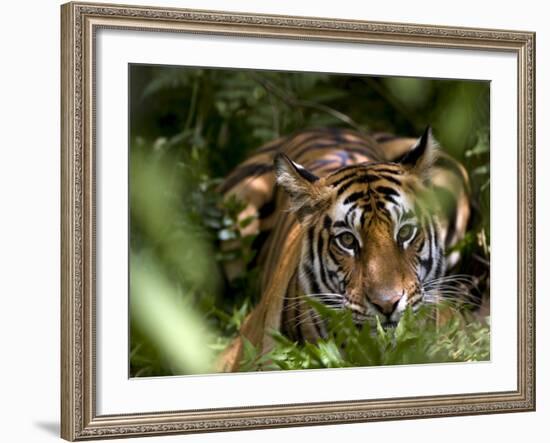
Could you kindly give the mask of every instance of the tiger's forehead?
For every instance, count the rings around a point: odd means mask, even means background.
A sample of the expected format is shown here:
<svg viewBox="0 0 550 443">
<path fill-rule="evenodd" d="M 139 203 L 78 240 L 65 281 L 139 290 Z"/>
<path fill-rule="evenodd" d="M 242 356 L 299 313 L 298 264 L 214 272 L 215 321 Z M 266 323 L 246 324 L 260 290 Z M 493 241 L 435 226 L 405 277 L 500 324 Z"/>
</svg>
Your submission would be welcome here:
<svg viewBox="0 0 550 443">
<path fill-rule="evenodd" d="M 402 178 L 406 175 L 406 171 L 399 163 L 379 162 L 370 162 L 351 165 L 339 169 L 326 177 L 326 184 L 333 187 L 337 187 L 340 191 L 344 192 L 349 185 L 364 183 L 368 183 L 380 180 L 385 179 L 397 185 L 402 185 Z"/>
<path fill-rule="evenodd" d="M 376 164 L 362 164 L 343 169 L 327 177 L 327 184 L 334 188 L 335 196 L 331 213 L 333 220 L 341 225 L 343 221 L 348 226 L 360 229 L 366 226 L 368 221 L 373 218 L 392 223 L 398 222 L 404 215 L 412 212 L 414 204 L 412 196 L 411 176 L 398 164 L 390 163 L 378 163 Z"/>
</svg>

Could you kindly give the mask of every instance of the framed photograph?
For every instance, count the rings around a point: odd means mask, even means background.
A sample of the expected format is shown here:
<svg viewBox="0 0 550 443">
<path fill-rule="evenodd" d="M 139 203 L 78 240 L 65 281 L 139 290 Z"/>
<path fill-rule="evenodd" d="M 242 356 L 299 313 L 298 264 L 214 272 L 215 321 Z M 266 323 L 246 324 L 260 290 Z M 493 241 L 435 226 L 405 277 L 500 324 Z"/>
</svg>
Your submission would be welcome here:
<svg viewBox="0 0 550 443">
<path fill-rule="evenodd" d="M 73 440 L 527 411 L 535 409 L 535 34 L 530 32 L 231 13 L 69 2 L 62 6 L 62 438 Z"/>
</svg>

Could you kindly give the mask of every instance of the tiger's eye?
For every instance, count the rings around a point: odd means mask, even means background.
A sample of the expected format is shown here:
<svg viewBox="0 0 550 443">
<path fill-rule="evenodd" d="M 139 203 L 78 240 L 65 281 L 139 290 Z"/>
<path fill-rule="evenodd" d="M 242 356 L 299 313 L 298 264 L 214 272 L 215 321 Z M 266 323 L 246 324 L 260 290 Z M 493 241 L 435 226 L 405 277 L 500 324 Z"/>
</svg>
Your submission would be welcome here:
<svg viewBox="0 0 550 443">
<path fill-rule="evenodd" d="M 409 240 L 414 236 L 415 232 L 415 228 L 412 224 L 408 224 L 403 226 L 399 229 L 397 236 L 399 241 L 403 243 Z"/>
<path fill-rule="evenodd" d="M 337 237 L 341 245 L 345 248 L 350 249 L 354 249 L 356 245 L 356 240 L 354 236 L 350 233 L 348 232 L 344 232 Z"/>
</svg>

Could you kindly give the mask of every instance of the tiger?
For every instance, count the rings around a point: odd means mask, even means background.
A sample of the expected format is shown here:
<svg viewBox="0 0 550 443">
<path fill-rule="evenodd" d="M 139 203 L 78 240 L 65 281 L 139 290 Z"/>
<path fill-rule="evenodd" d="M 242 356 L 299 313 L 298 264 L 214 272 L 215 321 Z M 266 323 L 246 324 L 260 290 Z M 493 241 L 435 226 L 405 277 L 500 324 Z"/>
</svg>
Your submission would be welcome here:
<svg viewBox="0 0 550 443">
<path fill-rule="evenodd" d="M 465 235 L 471 211 L 468 175 L 464 167 L 441 149 L 428 126 L 420 137 L 400 137 L 385 133 L 366 134 L 352 129 L 326 128 L 304 130 L 280 138 L 261 147 L 227 176 L 219 189 L 225 198 L 238 198 L 245 206 L 238 219 L 253 221 L 243 224 L 242 236 L 253 235 L 258 241 L 257 264 L 262 271 L 259 302 L 243 322 L 239 334 L 221 355 L 217 367 L 222 372 L 239 371 L 245 339 L 265 353 L 274 347 L 273 331 L 277 331 L 296 343 L 315 342 L 327 336 L 327 325 L 305 298 L 310 297 L 330 307 L 350 310 L 354 322 L 359 325 L 380 323 L 384 328 L 396 327 L 408 307 L 414 312 L 422 305 L 438 302 L 438 284 L 459 258 L 457 251 L 447 254 Z M 243 272 L 241 262 L 227 264 L 227 277 L 231 279 Z"/>
</svg>

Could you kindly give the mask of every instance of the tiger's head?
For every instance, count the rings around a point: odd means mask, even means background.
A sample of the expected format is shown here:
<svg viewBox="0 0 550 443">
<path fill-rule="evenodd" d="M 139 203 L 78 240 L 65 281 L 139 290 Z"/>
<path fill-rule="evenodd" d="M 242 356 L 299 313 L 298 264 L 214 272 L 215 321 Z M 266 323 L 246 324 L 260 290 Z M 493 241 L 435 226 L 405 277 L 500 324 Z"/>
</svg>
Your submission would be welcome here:
<svg viewBox="0 0 550 443">
<path fill-rule="evenodd" d="M 395 162 L 374 162 L 347 166 L 320 178 L 282 154 L 275 156 L 276 183 L 288 193 L 289 210 L 296 215 L 303 231 L 302 249 L 299 261 L 298 277 L 301 288 L 305 294 L 333 307 L 350 309 L 356 324 L 375 324 L 377 316 L 383 327 L 396 326 L 408 306 L 414 311 L 424 303 L 432 300 L 436 291 L 435 283 L 443 275 L 445 264 L 437 219 L 430 193 L 429 178 L 437 153 L 437 149 L 429 128 L 403 157 Z"/>
</svg>

